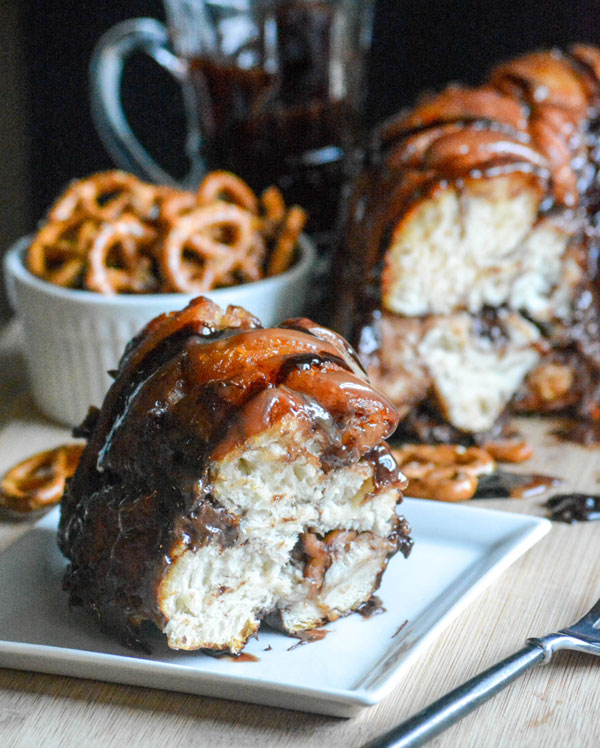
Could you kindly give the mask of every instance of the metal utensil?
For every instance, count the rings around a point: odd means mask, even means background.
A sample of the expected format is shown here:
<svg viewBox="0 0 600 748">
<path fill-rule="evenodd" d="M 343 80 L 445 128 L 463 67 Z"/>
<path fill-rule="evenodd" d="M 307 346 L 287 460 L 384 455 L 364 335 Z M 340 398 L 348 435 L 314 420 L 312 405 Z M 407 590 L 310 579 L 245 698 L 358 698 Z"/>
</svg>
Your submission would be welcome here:
<svg viewBox="0 0 600 748">
<path fill-rule="evenodd" d="M 598 600 L 588 613 L 575 624 L 558 632 L 539 638 L 528 638 L 526 647 L 481 673 L 447 694 L 406 721 L 379 737 L 366 744 L 363 748 L 415 748 L 422 745 L 503 689 L 532 666 L 549 662 L 555 651 L 566 649 L 600 655 L 600 600 Z"/>
</svg>

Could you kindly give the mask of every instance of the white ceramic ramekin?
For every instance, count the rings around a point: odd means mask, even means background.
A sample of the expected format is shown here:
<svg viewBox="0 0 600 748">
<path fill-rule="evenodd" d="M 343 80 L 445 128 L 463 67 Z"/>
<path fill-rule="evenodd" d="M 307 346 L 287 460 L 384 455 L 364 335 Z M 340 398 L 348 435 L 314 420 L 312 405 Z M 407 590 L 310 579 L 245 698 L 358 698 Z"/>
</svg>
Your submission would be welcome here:
<svg viewBox="0 0 600 748">
<path fill-rule="evenodd" d="M 96 293 L 62 288 L 35 277 L 24 267 L 23 256 L 31 238 L 25 237 L 16 243 L 5 255 L 5 278 L 10 301 L 23 325 L 28 366 L 34 399 L 41 410 L 54 420 L 73 426 L 82 421 L 90 405 L 100 406 L 111 381 L 107 370 L 115 369 L 126 344 L 146 323 L 159 314 L 184 308 L 194 296 L 185 294 L 157 294 L 107 297 Z M 274 277 L 234 287 L 217 290 L 204 294 L 224 308 L 230 304 L 240 305 L 256 315 L 266 327 L 303 313 L 315 257 L 313 246 L 305 237 L 300 237 L 301 258 L 291 269 Z"/>
</svg>

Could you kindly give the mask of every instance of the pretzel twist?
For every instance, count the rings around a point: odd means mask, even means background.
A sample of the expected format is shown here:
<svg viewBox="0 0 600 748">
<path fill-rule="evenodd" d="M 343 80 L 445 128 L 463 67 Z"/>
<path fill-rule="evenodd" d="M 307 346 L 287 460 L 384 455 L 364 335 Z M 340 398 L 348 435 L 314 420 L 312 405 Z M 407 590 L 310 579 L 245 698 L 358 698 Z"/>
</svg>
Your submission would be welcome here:
<svg viewBox="0 0 600 748">
<path fill-rule="evenodd" d="M 258 216 L 258 202 L 256 196 L 252 190 L 241 178 L 230 172 L 224 171 L 213 171 L 205 177 L 198 190 L 196 197 L 197 205 L 206 205 L 212 203 L 216 200 L 226 200 Z"/>
<path fill-rule="evenodd" d="M 167 235 L 161 257 L 161 268 L 171 290 L 192 293 L 206 291 L 216 285 L 229 285 L 234 271 L 243 271 L 248 277 L 250 268 L 254 276 L 259 276 L 259 258 L 254 246 L 253 216 L 236 205 L 223 202 L 219 202 L 199 207 L 181 218 Z"/>
<path fill-rule="evenodd" d="M 307 219 L 307 214 L 300 206 L 293 206 L 289 209 L 279 235 L 275 248 L 270 259 L 266 275 L 271 276 L 279 274 L 285 271 L 291 265 L 295 248 L 297 245 L 298 239 Z"/>
<path fill-rule="evenodd" d="M 108 295 L 112 295 L 119 292 L 147 292 L 156 288 L 156 282 L 152 272 L 150 257 L 145 252 L 155 237 L 155 232 L 133 216 L 124 216 L 114 222 L 104 224 L 92 243 L 88 255 L 88 269 L 85 281 L 86 288 Z"/>
<path fill-rule="evenodd" d="M 48 224 L 39 231 L 29 248 L 27 255 L 27 265 L 32 273 L 57 285 L 75 287 L 78 282 L 83 271 L 91 238 L 97 229 L 97 225 L 93 220 L 85 218 L 80 215 L 74 215 L 67 219 Z"/>
<path fill-rule="evenodd" d="M 286 214 L 286 205 L 281 191 L 275 186 L 270 186 L 264 190 L 260 197 L 260 205 L 261 209 L 263 230 L 264 234 L 270 238 L 274 238 L 283 222 Z"/>
<path fill-rule="evenodd" d="M 127 209 L 149 218 L 152 212 L 156 199 L 156 188 L 144 183 L 133 175 L 117 170 L 112 171 L 102 172 L 72 183 L 51 209 L 48 217 L 50 221 L 65 220 L 76 214 L 82 214 L 100 221 L 110 221 L 120 217 Z"/>
<path fill-rule="evenodd" d="M 533 448 L 526 440 L 509 440 L 493 442 L 489 442 L 485 444 L 485 449 L 493 459 L 500 462 L 519 463 L 529 460 L 533 455 Z"/>
<path fill-rule="evenodd" d="M 191 192 L 178 190 L 174 191 L 163 200 L 160 211 L 160 217 L 163 222 L 170 227 L 176 223 L 182 215 L 187 214 L 197 206 L 196 196 Z"/>
<path fill-rule="evenodd" d="M 83 445 L 69 444 L 35 454 L 19 463 L 7 471 L 0 482 L 0 506 L 15 512 L 23 514 L 51 506 L 59 502 L 62 497 L 67 479 L 73 476 L 83 450 Z"/>
<path fill-rule="evenodd" d="M 277 187 L 268 187 L 259 199 L 244 181 L 230 172 L 216 171 L 206 176 L 196 193 L 171 187 L 150 185 L 129 174 L 116 170 L 97 174 L 72 184 L 50 210 L 47 224 L 41 228 L 28 250 L 26 264 L 33 274 L 57 285 L 82 288 L 105 294 L 167 292 L 196 293 L 256 280 L 286 271 L 293 261 L 298 238 L 306 220 L 305 212 L 296 205 L 287 210 L 283 196 Z"/>
</svg>

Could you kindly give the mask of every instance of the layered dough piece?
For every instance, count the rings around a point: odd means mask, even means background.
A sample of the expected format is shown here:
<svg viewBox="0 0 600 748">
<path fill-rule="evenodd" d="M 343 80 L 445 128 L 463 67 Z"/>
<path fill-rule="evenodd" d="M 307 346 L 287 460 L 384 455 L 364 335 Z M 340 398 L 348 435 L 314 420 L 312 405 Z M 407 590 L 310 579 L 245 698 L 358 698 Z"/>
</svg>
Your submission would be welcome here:
<svg viewBox="0 0 600 748">
<path fill-rule="evenodd" d="M 81 429 L 89 442 L 62 504 L 59 545 L 70 561 L 64 580 L 72 601 L 93 611 L 103 628 L 116 632 L 127 644 L 139 644 L 141 623 L 152 620 L 166 635 L 171 648 L 202 649 L 238 654 L 264 619 L 290 633 L 298 633 L 352 612 L 371 597 L 390 558 L 399 550 L 408 555 L 411 545 L 408 523 L 395 513 L 405 481 L 383 439 L 394 431 L 398 416 L 390 402 L 371 387 L 351 348 L 340 336 L 305 319 L 291 320 L 267 331 L 245 311 L 231 306 L 224 314 L 207 299 L 198 299 L 182 312 L 157 318 L 129 345 L 101 411 L 92 412 Z"/>
<path fill-rule="evenodd" d="M 540 360 L 544 344 L 538 328 L 520 315 L 504 311 L 490 324 L 489 320 L 477 319 L 466 313 L 413 319 L 387 314 L 381 318 L 378 325 L 381 338 L 381 347 L 377 358 L 367 358 L 367 371 L 376 387 L 387 392 L 392 401 L 398 403 L 402 416 L 410 417 L 412 409 L 431 393 L 443 417 L 458 430 L 486 432 L 492 429 L 498 417 L 519 387 L 526 375 Z"/>
<path fill-rule="evenodd" d="M 164 629 L 171 647 L 182 649 L 207 648 L 239 652 L 267 612 L 271 621 L 293 634 L 346 614 L 371 597 L 379 574 L 398 547 L 392 536 L 398 492 L 393 488 L 374 494 L 373 467 L 366 460 L 325 473 L 319 459 L 322 451 L 295 419 L 287 417 L 273 429 L 249 441 L 242 450 L 228 455 L 214 466 L 212 478 L 214 501 L 239 520 L 237 542 L 225 548 L 215 541 L 199 551 L 177 548 L 178 560 L 165 575 L 158 589 L 159 605 L 168 621 Z"/>
<path fill-rule="evenodd" d="M 536 320 L 548 321 L 557 316 L 569 316 L 569 305 L 584 274 L 574 262 L 567 277 L 564 273 L 565 254 L 571 235 L 568 227 L 553 218 L 537 219 L 542 196 L 530 176 L 518 175 L 466 180 L 461 186 L 438 188 L 411 208 L 395 228 L 386 256 L 382 280 L 382 300 L 386 309 L 404 315 L 449 314 L 458 309 L 464 309 L 476 314 L 485 306 L 499 307 L 505 305 L 512 309 L 523 311 Z"/>
<path fill-rule="evenodd" d="M 598 211 L 598 108 L 600 104 L 600 50 L 577 44 L 567 54 L 556 51 L 533 53 L 495 68 L 488 83 L 475 89 L 454 85 L 381 126 L 372 144 L 370 163 L 357 180 L 351 201 L 336 326 L 353 340 L 371 376 L 420 433 L 445 439 L 476 440 L 496 428 L 506 407 L 536 412 L 558 411 L 567 407 L 586 419 L 592 411 L 588 401 L 600 382 L 600 357 L 592 344 L 600 325 L 596 258 L 600 244 L 595 216 Z M 558 387 L 540 387 L 540 380 L 551 374 Z M 555 366 L 563 367 L 559 383 Z"/>
</svg>

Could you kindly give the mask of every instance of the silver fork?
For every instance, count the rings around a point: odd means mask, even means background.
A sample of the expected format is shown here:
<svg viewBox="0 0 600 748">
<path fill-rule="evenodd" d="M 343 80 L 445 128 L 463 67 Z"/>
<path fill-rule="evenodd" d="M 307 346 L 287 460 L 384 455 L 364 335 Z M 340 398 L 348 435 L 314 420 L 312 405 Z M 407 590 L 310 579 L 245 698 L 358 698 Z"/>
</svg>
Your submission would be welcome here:
<svg viewBox="0 0 600 748">
<path fill-rule="evenodd" d="M 508 685 L 532 666 L 549 662 L 555 651 L 566 649 L 592 654 L 600 655 L 600 600 L 598 600 L 588 613 L 573 625 L 558 632 L 539 638 L 528 638 L 524 648 L 461 685 L 392 730 L 366 744 L 363 748 L 417 748 L 472 711 Z"/>
</svg>

